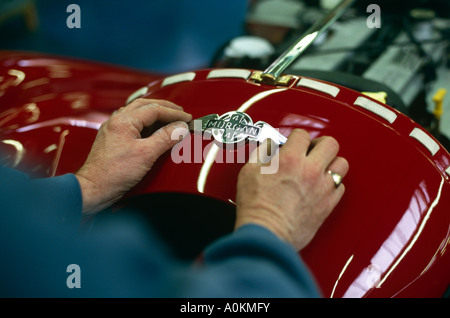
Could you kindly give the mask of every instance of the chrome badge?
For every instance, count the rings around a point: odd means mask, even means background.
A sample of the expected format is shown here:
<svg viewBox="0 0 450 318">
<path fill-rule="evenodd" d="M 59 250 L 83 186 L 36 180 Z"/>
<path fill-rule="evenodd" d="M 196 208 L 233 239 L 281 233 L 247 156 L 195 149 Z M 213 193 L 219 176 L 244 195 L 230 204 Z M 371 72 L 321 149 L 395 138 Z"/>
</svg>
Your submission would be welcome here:
<svg viewBox="0 0 450 318">
<path fill-rule="evenodd" d="M 205 129 L 211 129 L 213 135 L 216 140 L 225 144 L 232 143 L 237 143 L 244 140 L 248 137 L 253 138 L 257 138 L 260 134 L 261 128 L 253 125 L 253 122 L 249 115 L 241 112 L 232 111 L 225 114 L 221 116 L 217 119 L 210 119 L 206 125 Z"/>
<path fill-rule="evenodd" d="M 268 138 L 280 145 L 284 144 L 286 141 L 286 137 L 279 133 L 277 129 L 262 121 L 259 121 L 254 124 L 250 116 L 245 113 L 237 111 L 232 111 L 220 116 L 217 114 L 213 114 L 202 117 L 193 121 L 193 127 L 190 123 L 190 129 L 194 131 L 209 132 L 213 135 L 214 139 L 219 142 L 225 144 L 231 144 L 238 143 L 247 139 L 261 142 Z"/>
</svg>

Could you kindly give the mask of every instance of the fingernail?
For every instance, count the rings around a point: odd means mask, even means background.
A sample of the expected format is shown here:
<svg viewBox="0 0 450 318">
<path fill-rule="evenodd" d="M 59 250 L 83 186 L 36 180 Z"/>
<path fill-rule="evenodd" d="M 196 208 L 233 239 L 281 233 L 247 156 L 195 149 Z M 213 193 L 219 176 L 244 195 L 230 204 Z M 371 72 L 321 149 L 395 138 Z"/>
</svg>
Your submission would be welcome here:
<svg viewBox="0 0 450 318">
<path fill-rule="evenodd" d="M 188 130 L 189 128 L 187 123 L 183 121 L 178 121 L 174 123 L 174 129 L 180 128 L 184 128 Z"/>
<path fill-rule="evenodd" d="M 178 121 L 178 122 L 173 123 L 173 128 L 171 136 L 172 140 L 178 140 L 180 141 L 184 139 L 189 133 L 189 128 L 187 123 L 182 121 Z"/>
</svg>

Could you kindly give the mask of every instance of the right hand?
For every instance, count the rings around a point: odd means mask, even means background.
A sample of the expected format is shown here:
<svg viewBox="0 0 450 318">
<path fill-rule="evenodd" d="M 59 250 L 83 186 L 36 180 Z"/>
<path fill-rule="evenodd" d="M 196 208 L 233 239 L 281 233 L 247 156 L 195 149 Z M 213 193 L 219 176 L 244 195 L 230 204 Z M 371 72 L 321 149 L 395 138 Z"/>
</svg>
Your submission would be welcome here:
<svg viewBox="0 0 450 318">
<path fill-rule="evenodd" d="M 298 250 L 302 249 L 310 242 L 321 225 L 341 199 L 346 188 L 342 183 L 336 188 L 333 180 L 328 171 L 336 172 L 343 177 L 347 174 L 349 167 L 347 160 L 337 156 L 339 149 L 339 143 L 332 137 L 320 137 L 311 141 L 310 135 L 304 130 L 294 129 L 283 146 L 279 151 L 279 164 L 278 171 L 273 174 L 261 174 L 261 163 L 247 163 L 241 170 L 238 177 L 236 202 L 237 210 L 236 228 L 251 223 L 266 227 L 282 239 L 290 243 Z"/>
</svg>

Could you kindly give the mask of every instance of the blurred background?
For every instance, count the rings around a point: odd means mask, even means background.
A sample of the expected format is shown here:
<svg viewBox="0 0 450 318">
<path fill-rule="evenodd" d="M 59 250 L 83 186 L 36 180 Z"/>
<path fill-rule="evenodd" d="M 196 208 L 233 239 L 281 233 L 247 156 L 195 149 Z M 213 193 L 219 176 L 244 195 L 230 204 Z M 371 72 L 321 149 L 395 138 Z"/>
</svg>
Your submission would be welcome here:
<svg viewBox="0 0 450 318">
<path fill-rule="evenodd" d="M 168 74 L 210 67 L 237 67 L 263 70 L 309 27 L 336 4 L 336 0 L 96 0 L 0 0 L 0 49 L 44 52 L 122 65 L 146 71 Z M 450 0 L 414 0 L 410 1 L 388 0 L 358 0 L 354 6 L 287 69 L 287 73 L 315 78 L 339 84 L 360 91 L 387 93 L 377 97 L 408 115 L 431 132 L 449 149 L 450 125 L 450 83 L 449 58 L 450 20 Z M 71 13 L 66 10 L 72 2 L 80 7 L 80 28 L 68 28 L 67 20 Z M 377 4 L 379 13 L 368 9 L 369 4 Z"/>
<path fill-rule="evenodd" d="M 32 0 L 0 0 L 0 49 L 31 50 L 84 58 L 129 66 L 136 68 L 162 72 L 175 72 L 202 67 L 207 64 L 217 48 L 230 38 L 241 35 L 247 4 L 245 0 L 212 1 L 208 0 Z M 72 11 L 65 12 L 70 4 L 78 4 L 81 12 L 81 28 L 67 28 L 66 21 Z"/>
</svg>

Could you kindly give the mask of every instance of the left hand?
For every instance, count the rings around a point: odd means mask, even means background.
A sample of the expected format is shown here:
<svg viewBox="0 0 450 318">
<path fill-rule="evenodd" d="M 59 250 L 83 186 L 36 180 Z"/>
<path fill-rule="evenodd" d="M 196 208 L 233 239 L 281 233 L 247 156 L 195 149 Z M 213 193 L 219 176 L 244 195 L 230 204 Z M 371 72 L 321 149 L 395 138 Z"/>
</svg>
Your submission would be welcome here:
<svg viewBox="0 0 450 318">
<path fill-rule="evenodd" d="M 121 197 L 138 183 L 149 171 L 160 156 L 175 145 L 180 140 L 172 140 L 171 136 L 174 129 L 182 127 L 187 128 L 186 122 L 192 121 L 192 116 L 184 111 L 181 107 L 168 101 L 148 99 L 137 99 L 114 113 L 107 121 L 102 124 L 86 161 L 79 171 L 75 174 L 80 184 L 83 200 L 83 214 L 90 214 L 100 211 L 118 201 Z M 147 137 L 143 136 L 143 130 L 159 128 L 158 123 L 166 124 Z"/>
</svg>

